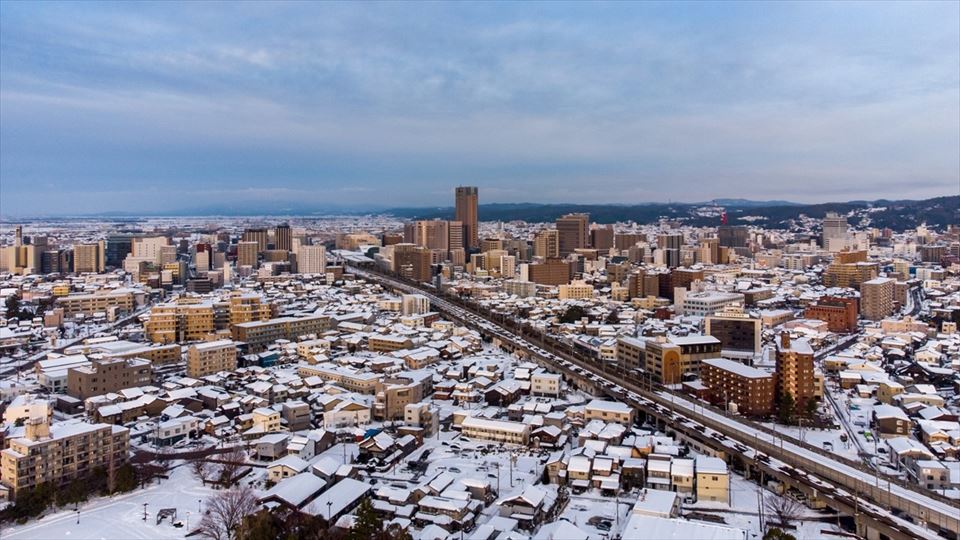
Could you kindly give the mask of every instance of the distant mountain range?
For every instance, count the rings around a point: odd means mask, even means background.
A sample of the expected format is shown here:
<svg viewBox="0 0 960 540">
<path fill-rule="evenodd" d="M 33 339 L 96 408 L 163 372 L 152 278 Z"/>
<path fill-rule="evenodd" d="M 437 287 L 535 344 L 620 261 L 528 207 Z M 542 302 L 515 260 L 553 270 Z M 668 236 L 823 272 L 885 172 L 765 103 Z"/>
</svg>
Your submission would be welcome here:
<svg viewBox="0 0 960 540">
<path fill-rule="evenodd" d="M 730 224 L 753 224 L 770 228 L 783 228 L 802 216 L 820 219 L 828 212 L 861 214 L 869 217 L 872 226 L 900 230 L 926 223 L 930 226 L 942 228 L 949 224 L 960 224 L 960 195 L 920 200 L 885 200 L 806 204 L 783 201 L 753 201 L 741 199 L 723 199 L 700 203 L 653 203 L 632 205 L 610 204 L 538 204 L 534 203 L 488 204 L 478 206 L 482 221 L 507 221 L 548 222 L 568 213 L 589 213 L 593 222 L 604 223 L 631 221 L 641 223 L 652 223 L 662 219 L 676 220 L 695 226 L 716 225 L 720 223 L 717 207 L 725 210 Z M 453 207 L 428 207 L 424 208 L 396 208 L 383 210 L 388 214 L 407 219 L 454 219 Z"/>
<path fill-rule="evenodd" d="M 855 215 L 850 221 L 855 224 L 863 217 L 869 217 L 870 226 L 902 230 L 926 223 L 932 227 L 942 228 L 949 224 L 960 224 L 960 195 L 920 200 L 883 200 L 806 204 L 780 200 L 758 201 L 743 199 L 719 199 L 697 203 L 659 202 L 640 204 L 568 204 L 504 203 L 480 204 L 479 217 L 484 221 L 510 221 L 549 222 L 565 214 L 580 212 L 589 213 L 593 222 L 604 223 L 632 221 L 639 223 L 653 223 L 663 219 L 675 220 L 694 226 L 716 225 L 720 223 L 720 211 L 726 211 L 729 224 L 751 224 L 771 228 L 785 228 L 801 216 L 820 219 L 829 211 Z M 390 208 L 374 205 L 318 205 L 306 202 L 264 201 L 229 204 L 215 204 L 183 209 L 179 211 L 147 214 L 116 212 L 69 216 L 87 218 L 135 219 L 140 217 L 179 216 L 216 217 L 266 216 L 317 217 L 340 215 L 386 214 L 403 219 L 454 219 L 454 207 L 408 207 Z M 45 219 L 37 215 L 34 219 Z M 9 217 L 1 221 L 12 221 Z"/>
</svg>

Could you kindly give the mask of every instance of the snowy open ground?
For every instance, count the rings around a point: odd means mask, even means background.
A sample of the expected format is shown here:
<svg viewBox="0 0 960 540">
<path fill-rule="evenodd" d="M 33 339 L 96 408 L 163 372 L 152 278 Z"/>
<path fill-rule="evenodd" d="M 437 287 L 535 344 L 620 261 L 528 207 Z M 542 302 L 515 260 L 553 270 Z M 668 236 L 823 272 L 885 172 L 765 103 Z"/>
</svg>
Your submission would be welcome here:
<svg viewBox="0 0 960 540">
<path fill-rule="evenodd" d="M 48 514 L 38 521 L 32 521 L 21 526 L 5 527 L 0 535 L 3 539 L 42 540 L 66 539 L 75 540 L 171 539 L 184 537 L 188 530 L 186 526 L 188 517 L 192 528 L 198 521 L 198 500 L 206 500 L 215 490 L 201 486 L 186 467 L 182 466 L 172 470 L 169 479 L 124 495 L 97 498 L 81 505 L 78 525 L 76 512 L 71 508 Z M 176 528 L 167 519 L 156 525 L 156 512 L 162 508 L 177 508 L 177 520 L 184 522 L 184 527 Z M 144 503 L 147 503 L 147 522 L 143 521 Z"/>
</svg>

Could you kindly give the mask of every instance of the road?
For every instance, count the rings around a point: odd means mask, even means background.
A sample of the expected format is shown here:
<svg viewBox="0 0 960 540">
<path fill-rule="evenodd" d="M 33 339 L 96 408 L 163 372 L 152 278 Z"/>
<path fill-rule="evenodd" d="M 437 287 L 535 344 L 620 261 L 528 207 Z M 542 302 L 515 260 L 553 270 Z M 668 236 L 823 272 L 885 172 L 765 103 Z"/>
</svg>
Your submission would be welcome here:
<svg viewBox="0 0 960 540">
<path fill-rule="evenodd" d="M 563 344 L 549 352 L 528 341 L 528 335 L 516 321 L 502 317 L 492 318 L 469 304 L 456 305 L 434 293 L 434 289 L 422 284 L 415 284 L 364 270 L 351 268 L 351 272 L 370 280 L 379 282 L 396 289 L 427 296 L 436 309 L 451 315 L 469 325 L 496 336 L 546 360 L 563 372 L 572 371 L 597 381 L 607 392 L 634 406 L 656 411 L 667 417 L 675 416 L 678 423 L 697 421 L 719 431 L 720 440 L 731 438 L 737 441 L 737 450 L 745 454 L 751 451 L 758 455 L 759 451 L 749 447 L 754 443 L 774 452 L 791 474 L 804 477 L 805 481 L 815 483 L 823 493 L 834 491 L 838 499 L 845 498 L 858 506 L 861 517 L 867 514 L 868 507 L 864 495 L 880 488 L 879 479 L 874 487 L 877 472 L 858 469 L 856 465 L 839 459 L 821 449 L 812 448 L 799 441 L 789 440 L 769 429 L 720 414 L 707 407 L 689 402 L 641 380 L 633 373 L 608 371 L 563 351 Z M 895 479 L 884 477 L 887 504 L 894 504 L 919 522 L 931 521 L 956 536 L 960 533 L 960 505 L 940 497 L 930 496 L 909 485 L 902 485 Z M 876 499 L 870 518 L 909 537 L 929 537 L 931 531 L 890 515 Z M 507 330 L 501 324 L 520 329 L 523 338 Z M 833 488 L 830 482 L 840 482 L 840 488 Z"/>
</svg>

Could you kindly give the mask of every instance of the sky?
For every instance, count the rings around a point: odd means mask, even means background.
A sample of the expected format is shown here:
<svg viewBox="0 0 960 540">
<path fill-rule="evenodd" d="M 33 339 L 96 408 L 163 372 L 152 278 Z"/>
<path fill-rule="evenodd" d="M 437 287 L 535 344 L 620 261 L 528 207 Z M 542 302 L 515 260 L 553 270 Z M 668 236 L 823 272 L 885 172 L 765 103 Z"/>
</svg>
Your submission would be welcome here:
<svg viewBox="0 0 960 540">
<path fill-rule="evenodd" d="M 352 207 L 450 206 L 456 185 L 478 185 L 481 202 L 633 203 L 743 198 L 817 202 L 886 198 L 922 198 L 960 193 L 960 2 L 549 3 L 180 3 L 0 2 L 0 216 L 175 211 L 229 206 Z"/>
</svg>

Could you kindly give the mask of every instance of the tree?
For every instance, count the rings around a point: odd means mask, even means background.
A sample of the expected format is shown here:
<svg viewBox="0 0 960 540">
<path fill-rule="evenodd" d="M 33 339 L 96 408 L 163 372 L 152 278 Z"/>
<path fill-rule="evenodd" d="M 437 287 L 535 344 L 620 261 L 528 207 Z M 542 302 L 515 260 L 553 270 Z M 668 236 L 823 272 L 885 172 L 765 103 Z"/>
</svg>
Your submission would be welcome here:
<svg viewBox="0 0 960 540">
<path fill-rule="evenodd" d="M 566 309 L 564 313 L 560 316 L 559 321 L 562 323 L 572 323 L 579 322 L 583 318 L 588 316 L 587 312 L 582 306 L 576 305 L 572 305 Z"/>
<path fill-rule="evenodd" d="M 114 485 L 113 488 L 114 492 L 128 492 L 134 490 L 137 486 L 136 472 L 133 466 L 130 463 L 126 463 L 116 468 Z"/>
<path fill-rule="evenodd" d="M 234 446 L 226 453 L 220 456 L 220 464 L 216 476 L 217 481 L 224 487 L 230 487 L 233 483 L 238 473 L 246 462 L 247 457 L 245 452 L 241 446 Z"/>
<path fill-rule="evenodd" d="M 198 451 L 193 458 L 189 460 L 188 464 L 191 472 L 194 477 L 199 480 L 205 485 L 211 479 L 213 466 L 206 459 L 213 448 L 211 445 Z"/>
<path fill-rule="evenodd" d="M 764 504 L 764 508 L 766 512 L 777 517 L 779 526 L 787 526 L 803 517 L 804 505 L 791 497 L 784 495 L 768 494 L 765 499 Z"/>
<path fill-rule="evenodd" d="M 607 316 L 605 320 L 605 324 L 620 324 L 619 315 L 619 309 L 613 309 Z"/>
<path fill-rule="evenodd" d="M 785 392 L 782 397 L 779 405 L 778 412 L 779 419 L 782 424 L 791 424 L 794 414 L 795 404 L 795 400 L 790 392 Z"/>
<path fill-rule="evenodd" d="M 242 486 L 236 488 L 219 492 L 206 501 L 206 511 L 201 520 L 197 530 L 200 537 L 212 540 L 233 540 L 241 537 L 244 518 L 255 511 L 258 503 L 253 491 L 249 486 Z"/>
<path fill-rule="evenodd" d="M 762 540 L 796 540 L 796 537 L 778 528 L 770 528 L 764 535 Z"/>
<path fill-rule="evenodd" d="M 17 318 L 17 319 L 21 318 L 21 312 L 20 299 L 18 294 L 12 294 L 7 297 L 5 304 L 6 310 L 6 318 Z"/>
<path fill-rule="evenodd" d="M 367 540 L 375 537 L 383 531 L 383 520 L 375 512 L 369 497 L 363 500 L 357 510 L 356 515 L 356 519 L 349 535 L 349 540 Z"/>
<path fill-rule="evenodd" d="M 808 398 L 805 404 L 805 413 L 808 418 L 813 418 L 817 411 L 818 406 L 818 402 L 812 398 Z"/>
</svg>

